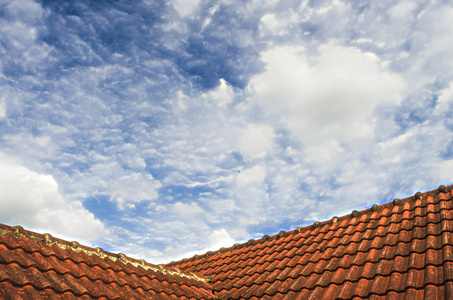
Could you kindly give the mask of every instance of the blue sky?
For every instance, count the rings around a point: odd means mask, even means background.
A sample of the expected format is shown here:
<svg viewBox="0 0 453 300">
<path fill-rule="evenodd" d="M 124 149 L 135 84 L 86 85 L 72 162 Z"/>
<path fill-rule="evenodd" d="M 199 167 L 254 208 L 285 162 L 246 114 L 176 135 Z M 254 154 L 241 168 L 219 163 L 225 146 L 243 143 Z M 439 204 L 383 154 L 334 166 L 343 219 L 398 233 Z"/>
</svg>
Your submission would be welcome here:
<svg viewBox="0 0 453 300">
<path fill-rule="evenodd" d="M 453 5 L 448 1 L 260 1 L 133 1 L 62 1 L 0 0 L 0 204 L 0 222 L 42 232 L 161 263 L 304 225 L 332 217 L 452 182 L 453 156 L 453 41 Z"/>
</svg>

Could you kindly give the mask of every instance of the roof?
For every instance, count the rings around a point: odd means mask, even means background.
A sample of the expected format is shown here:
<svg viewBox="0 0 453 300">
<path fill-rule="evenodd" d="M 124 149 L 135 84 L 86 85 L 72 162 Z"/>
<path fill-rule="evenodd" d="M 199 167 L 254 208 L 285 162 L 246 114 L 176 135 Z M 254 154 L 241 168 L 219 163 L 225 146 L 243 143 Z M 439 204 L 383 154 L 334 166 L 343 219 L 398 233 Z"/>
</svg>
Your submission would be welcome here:
<svg viewBox="0 0 453 300">
<path fill-rule="evenodd" d="M 399 298 L 412 299 L 453 299 L 453 244 L 452 240 L 453 214 L 452 187 L 439 186 L 439 189 L 424 193 L 417 192 L 414 196 L 403 199 L 396 199 L 389 203 L 379 206 L 374 204 L 371 208 L 361 211 L 354 211 L 348 215 L 307 226 L 250 241 L 203 255 L 168 264 L 182 270 L 211 278 L 210 283 L 218 299 L 360 299 L 368 298 L 377 299 Z"/>
<path fill-rule="evenodd" d="M 5 225 L 0 225 L 0 298 L 15 299 L 51 299 L 56 298 L 79 299 L 208 299 L 215 299 L 207 280 L 194 274 L 185 274 L 176 269 L 153 265 L 141 260 L 136 260 L 123 254 L 116 254 L 105 251 L 99 248 L 92 248 L 80 245 L 76 242 L 69 242 L 55 238 L 48 234 L 43 235 L 28 231 L 19 226 L 13 227 Z"/>
<path fill-rule="evenodd" d="M 48 234 L 40 234 L 25 230 L 21 226 L 12 227 L 0 224 L 0 298 L 23 299 L 55 298 L 110 299 L 328 299 L 381 299 L 394 298 L 417 299 L 453 299 L 453 204 L 452 187 L 439 186 L 439 189 L 423 193 L 417 192 L 414 196 L 403 199 L 396 199 L 389 203 L 360 211 L 354 211 L 350 214 L 278 234 L 236 245 L 161 266 L 102 250 L 55 238 Z"/>
</svg>

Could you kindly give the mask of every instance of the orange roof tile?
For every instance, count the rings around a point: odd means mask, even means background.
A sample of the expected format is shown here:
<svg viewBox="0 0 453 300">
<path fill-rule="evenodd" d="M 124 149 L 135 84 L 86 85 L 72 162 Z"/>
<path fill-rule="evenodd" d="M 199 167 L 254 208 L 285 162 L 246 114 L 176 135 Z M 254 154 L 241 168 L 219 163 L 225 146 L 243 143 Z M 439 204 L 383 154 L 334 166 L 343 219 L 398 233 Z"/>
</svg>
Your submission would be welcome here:
<svg viewBox="0 0 453 300">
<path fill-rule="evenodd" d="M 405 199 L 398 199 L 380 206 L 374 205 L 369 209 L 358 212 L 354 211 L 349 215 L 314 224 L 288 232 L 282 232 L 271 237 L 265 236 L 259 240 L 251 240 L 244 244 L 167 264 L 188 272 L 209 277 L 215 295 L 220 299 L 359 299 L 367 298 L 382 299 L 388 296 L 431 299 L 453 299 L 453 243 L 452 239 L 453 219 L 453 207 L 452 186 L 442 186 L 437 190 L 417 194 Z"/>
<path fill-rule="evenodd" d="M 99 248 L 96 249 L 54 238 L 47 234 L 43 235 L 27 231 L 20 227 L 12 227 L 5 225 L 0 225 L 0 298 L 17 299 L 51 299 L 55 298 L 82 299 L 198 299 L 215 299 L 207 280 L 192 274 L 185 274 L 174 268 L 166 268 L 130 258 L 122 254 L 109 253 Z"/>
</svg>

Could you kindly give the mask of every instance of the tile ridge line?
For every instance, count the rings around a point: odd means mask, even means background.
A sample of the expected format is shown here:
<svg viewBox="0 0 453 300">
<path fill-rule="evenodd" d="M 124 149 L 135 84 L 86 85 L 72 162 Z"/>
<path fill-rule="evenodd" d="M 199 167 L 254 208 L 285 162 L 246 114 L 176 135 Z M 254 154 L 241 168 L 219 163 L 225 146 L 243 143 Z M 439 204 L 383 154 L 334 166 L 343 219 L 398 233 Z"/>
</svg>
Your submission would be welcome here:
<svg viewBox="0 0 453 300">
<path fill-rule="evenodd" d="M 55 245 L 64 250 L 69 249 L 78 253 L 82 252 L 90 256 L 96 255 L 102 259 L 107 258 L 114 262 L 120 262 L 125 265 L 129 264 L 135 267 L 140 267 L 147 271 L 149 270 L 167 275 L 177 276 L 203 282 L 209 282 L 209 278 L 205 278 L 192 273 L 187 274 L 176 268 L 169 269 L 169 268 L 163 265 L 154 265 L 142 259 L 138 260 L 127 256 L 123 253 L 113 254 L 99 247 L 93 248 L 80 244 L 76 241 L 72 242 L 53 237 L 50 233 L 41 234 L 26 230 L 21 226 L 16 226 L 12 227 L 4 224 L 0 224 L 11 229 L 0 227 L 0 235 L 10 234 L 14 237 L 18 239 L 25 237 L 34 242 L 41 241 L 50 247 L 50 246 Z"/>
</svg>

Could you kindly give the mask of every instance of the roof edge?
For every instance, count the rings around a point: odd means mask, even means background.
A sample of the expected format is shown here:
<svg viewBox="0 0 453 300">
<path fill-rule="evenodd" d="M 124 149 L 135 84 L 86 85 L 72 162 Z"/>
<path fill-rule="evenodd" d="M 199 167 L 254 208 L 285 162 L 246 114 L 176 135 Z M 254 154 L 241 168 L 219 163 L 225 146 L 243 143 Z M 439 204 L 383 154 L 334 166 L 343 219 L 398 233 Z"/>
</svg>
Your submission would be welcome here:
<svg viewBox="0 0 453 300">
<path fill-rule="evenodd" d="M 152 271 L 175 276 L 183 277 L 194 280 L 204 282 L 208 282 L 209 278 L 202 277 L 192 273 L 188 274 L 183 272 L 176 268 L 172 268 L 164 267 L 164 265 L 155 265 L 147 262 L 143 259 L 136 259 L 129 257 L 123 253 L 118 253 L 118 254 L 106 251 L 99 247 L 93 248 L 83 245 L 82 245 L 75 241 L 71 242 L 61 239 L 53 237 L 51 234 L 47 233 L 41 234 L 31 231 L 26 230 L 21 226 L 11 226 L 3 224 L 0 224 L 0 234 L 3 235 L 9 234 L 19 239 L 25 237 L 34 242 L 43 241 L 47 246 L 55 245 L 63 249 L 70 249 L 75 252 L 83 252 L 90 256 L 96 255 L 103 259 L 107 258 L 114 262 L 118 261 L 124 264 L 130 264 L 136 267 L 140 267 L 146 270 L 152 270 Z"/>
<path fill-rule="evenodd" d="M 251 239 L 243 243 L 236 243 L 232 246 L 228 247 L 223 247 L 215 251 L 209 251 L 203 254 L 197 254 L 189 258 L 185 258 L 178 261 L 173 261 L 164 265 L 169 267 L 185 263 L 204 258 L 210 257 L 216 254 L 221 254 L 250 246 L 273 239 L 279 239 L 285 237 L 291 233 L 297 233 L 304 232 L 308 230 L 314 230 L 328 224 L 340 222 L 348 218 L 358 218 L 366 214 L 380 211 L 389 206 L 401 206 L 411 200 L 418 199 L 422 199 L 428 195 L 432 195 L 434 193 L 447 193 L 453 190 L 453 185 L 446 186 L 441 184 L 437 189 L 430 190 L 423 193 L 419 191 L 413 195 L 402 199 L 396 198 L 392 201 L 380 205 L 374 204 L 369 208 L 360 211 L 354 210 L 349 214 L 339 217 L 335 216 L 330 219 L 322 221 L 317 221 L 310 225 L 304 226 L 299 226 L 295 229 L 286 232 L 283 230 L 277 234 L 270 236 L 266 234 L 261 239 Z"/>
</svg>

